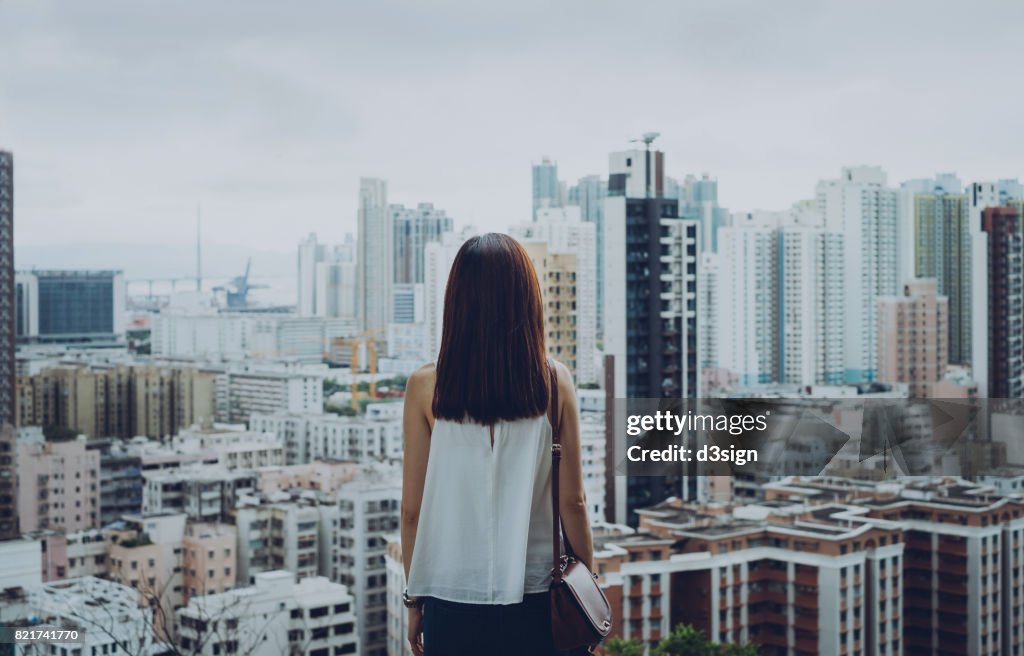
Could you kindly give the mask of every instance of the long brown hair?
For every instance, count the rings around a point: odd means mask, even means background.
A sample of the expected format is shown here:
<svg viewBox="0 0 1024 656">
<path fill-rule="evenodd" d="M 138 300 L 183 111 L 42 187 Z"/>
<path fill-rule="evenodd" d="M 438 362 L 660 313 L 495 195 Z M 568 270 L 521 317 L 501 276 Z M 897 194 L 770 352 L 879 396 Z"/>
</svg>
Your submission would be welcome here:
<svg viewBox="0 0 1024 656">
<path fill-rule="evenodd" d="M 468 239 L 458 251 L 448 279 L 445 297 L 441 349 L 437 360 L 433 412 L 436 418 L 458 421 L 469 420 L 483 424 L 538 416 L 547 410 L 549 393 L 541 290 L 532 261 L 521 244 L 507 234 L 490 233 Z"/>
</svg>

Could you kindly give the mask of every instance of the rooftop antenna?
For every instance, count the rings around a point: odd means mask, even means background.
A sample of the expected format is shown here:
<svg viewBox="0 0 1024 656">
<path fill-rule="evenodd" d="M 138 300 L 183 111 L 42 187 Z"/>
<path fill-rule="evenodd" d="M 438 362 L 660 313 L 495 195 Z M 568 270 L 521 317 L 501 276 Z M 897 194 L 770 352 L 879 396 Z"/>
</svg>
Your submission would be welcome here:
<svg viewBox="0 0 1024 656">
<path fill-rule="evenodd" d="M 652 142 L 660 136 L 660 132 L 648 132 L 643 134 L 641 138 L 637 139 L 630 140 L 630 143 L 644 142 L 645 147 L 649 152 Z"/>
<path fill-rule="evenodd" d="M 645 145 L 645 189 L 646 197 L 652 198 L 652 174 L 651 167 L 650 148 L 653 141 L 660 136 L 660 132 L 648 132 L 643 134 L 640 139 L 632 139 L 629 143 L 634 143 L 642 141 Z M 658 192 L 654 189 L 654 195 L 656 196 Z"/>
<path fill-rule="evenodd" d="M 201 292 L 202 290 L 201 248 L 201 204 L 197 204 L 196 227 L 196 279 L 197 291 Z"/>
</svg>

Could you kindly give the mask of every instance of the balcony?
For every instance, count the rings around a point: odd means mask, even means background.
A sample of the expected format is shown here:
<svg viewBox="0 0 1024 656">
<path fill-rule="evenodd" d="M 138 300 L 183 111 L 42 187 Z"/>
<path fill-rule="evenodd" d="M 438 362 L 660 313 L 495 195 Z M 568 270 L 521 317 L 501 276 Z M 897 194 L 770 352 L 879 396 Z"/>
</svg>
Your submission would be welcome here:
<svg viewBox="0 0 1024 656">
<path fill-rule="evenodd" d="M 761 589 L 763 590 L 751 591 L 748 596 L 749 603 L 753 604 L 761 602 L 767 602 L 781 604 L 787 604 L 787 595 L 785 591 L 772 589 Z"/>
<path fill-rule="evenodd" d="M 795 577 L 795 581 L 796 585 L 815 587 L 818 585 L 818 575 L 816 570 L 810 571 L 797 570 Z"/>
<path fill-rule="evenodd" d="M 959 579 L 952 579 L 940 576 L 938 586 L 939 592 L 961 596 L 967 596 L 967 586 L 966 581 Z"/>
<path fill-rule="evenodd" d="M 817 631 L 819 628 L 819 620 L 817 616 L 800 614 L 796 614 L 794 621 L 794 625 L 796 628 L 810 631 Z"/>
</svg>

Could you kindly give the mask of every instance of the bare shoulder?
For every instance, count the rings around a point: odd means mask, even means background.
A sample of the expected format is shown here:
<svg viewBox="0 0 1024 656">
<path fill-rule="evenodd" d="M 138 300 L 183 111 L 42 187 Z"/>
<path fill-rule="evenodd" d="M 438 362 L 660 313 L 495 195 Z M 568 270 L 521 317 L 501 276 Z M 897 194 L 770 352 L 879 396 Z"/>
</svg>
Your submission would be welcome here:
<svg viewBox="0 0 1024 656">
<path fill-rule="evenodd" d="M 415 370 L 409 377 L 406 386 L 406 394 L 418 400 L 429 399 L 433 399 L 433 392 L 436 379 L 436 371 L 434 363 L 429 363 Z"/>
<path fill-rule="evenodd" d="M 558 388 L 560 395 L 575 395 L 575 388 L 571 372 L 566 366 L 557 360 L 553 360 L 556 374 Z"/>
</svg>

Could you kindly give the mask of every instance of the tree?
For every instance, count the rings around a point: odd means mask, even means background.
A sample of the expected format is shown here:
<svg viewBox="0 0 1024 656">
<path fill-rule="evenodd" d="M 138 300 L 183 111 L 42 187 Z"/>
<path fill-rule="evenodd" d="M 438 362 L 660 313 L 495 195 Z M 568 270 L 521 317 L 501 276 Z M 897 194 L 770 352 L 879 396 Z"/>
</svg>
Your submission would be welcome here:
<svg viewBox="0 0 1024 656">
<path fill-rule="evenodd" d="M 643 643 L 637 640 L 626 640 L 617 636 L 609 639 L 602 649 L 605 656 L 644 656 L 644 648 Z"/>
<path fill-rule="evenodd" d="M 676 626 L 670 635 L 666 636 L 652 652 L 653 656 L 717 656 L 718 652 L 717 645 L 708 639 L 702 632 L 687 624 L 681 624 Z"/>
<path fill-rule="evenodd" d="M 350 406 L 346 405 L 340 406 L 332 404 L 325 404 L 325 411 L 343 416 L 354 417 L 359 413 Z"/>
<path fill-rule="evenodd" d="M 703 632 L 688 624 L 680 624 L 651 651 L 652 656 L 757 656 L 757 646 L 750 643 L 743 644 L 735 643 L 718 643 L 707 638 Z"/>
<path fill-rule="evenodd" d="M 43 433 L 46 441 L 57 442 L 74 441 L 79 436 L 79 431 L 68 427 L 55 425 L 43 426 Z"/>
</svg>

